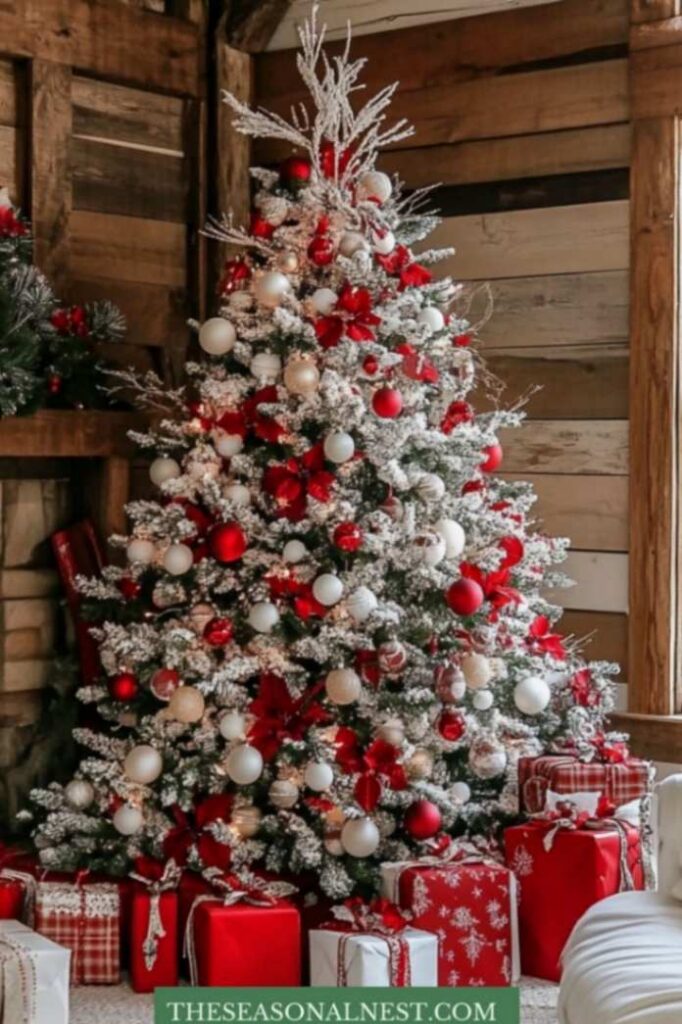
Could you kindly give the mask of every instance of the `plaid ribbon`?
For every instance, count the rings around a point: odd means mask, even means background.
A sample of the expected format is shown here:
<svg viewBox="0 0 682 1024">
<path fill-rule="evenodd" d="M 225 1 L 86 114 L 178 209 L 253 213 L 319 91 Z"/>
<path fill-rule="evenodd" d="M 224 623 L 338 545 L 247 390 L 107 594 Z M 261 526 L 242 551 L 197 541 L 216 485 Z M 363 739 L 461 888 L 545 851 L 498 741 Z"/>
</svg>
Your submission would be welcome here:
<svg viewBox="0 0 682 1024">
<path fill-rule="evenodd" d="M 336 919 L 322 926 L 325 930 L 342 931 L 337 950 L 337 987 L 348 987 L 347 946 L 351 939 L 361 935 L 379 938 L 385 942 L 388 950 L 389 983 L 391 987 L 411 987 L 411 965 L 408 941 L 402 933 L 409 923 L 408 918 L 396 905 L 386 900 L 378 899 L 367 905 L 360 899 L 349 899 L 342 906 L 331 908 Z"/>
<path fill-rule="evenodd" d="M 32 954 L 9 934 L 3 933 L 0 939 L 0 1020 L 6 1024 L 34 1024 L 36 1009 L 37 977 L 36 963 Z"/>
<path fill-rule="evenodd" d="M 142 949 L 146 970 L 151 971 L 155 965 L 158 954 L 159 942 L 166 934 L 161 915 L 160 907 L 161 893 L 177 888 L 183 872 L 173 859 L 169 859 L 166 864 L 160 878 L 155 880 L 136 872 L 130 872 L 130 878 L 146 886 L 150 898 L 148 923 L 145 937 L 142 944 Z"/>
<path fill-rule="evenodd" d="M 198 985 L 198 968 L 194 922 L 196 909 L 203 903 L 208 902 L 218 903 L 228 907 L 242 902 L 255 907 L 267 908 L 276 905 L 277 901 L 297 891 L 294 885 L 280 881 L 268 881 L 250 873 L 243 872 L 239 875 L 234 874 L 228 875 L 215 868 L 210 868 L 202 872 L 203 876 L 216 891 L 212 893 L 198 894 L 193 901 L 187 919 L 183 939 L 183 957 L 188 958 L 191 984 Z"/>
<path fill-rule="evenodd" d="M 598 791 L 616 805 L 620 806 L 647 795 L 651 784 L 650 763 L 636 758 L 630 758 L 619 763 L 593 761 L 588 763 L 579 760 L 573 755 L 550 754 L 534 758 L 521 758 L 518 765 L 519 789 L 522 799 L 522 806 L 530 813 L 540 813 L 544 808 L 548 788 L 560 794 L 582 791 Z"/>
<path fill-rule="evenodd" d="M 631 870 L 627 859 L 628 841 L 628 824 L 622 820 L 611 816 L 599 817 L 591 817 L 585 812 L 579 813 L 568 803 L 562 804 L 557 812 L 545 812 L 531 817 L 529 824 L 547 830 L 543 840 L 544 849 L 549 852 L 553 847 L 556 837 L 560 831 L 577 831 L 581 829 L 596 831 L 614 831 L 618 834 L 619 844 L 619 892 L 632 891 L 635 887 Z"/>
</svg>

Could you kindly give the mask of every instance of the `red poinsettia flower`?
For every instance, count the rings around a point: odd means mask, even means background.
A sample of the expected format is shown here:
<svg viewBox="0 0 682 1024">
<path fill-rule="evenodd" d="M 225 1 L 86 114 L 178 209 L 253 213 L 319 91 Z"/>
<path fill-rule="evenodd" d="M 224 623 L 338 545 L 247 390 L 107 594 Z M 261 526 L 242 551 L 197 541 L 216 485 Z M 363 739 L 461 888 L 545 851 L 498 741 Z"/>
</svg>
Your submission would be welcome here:
<svg viewBox="0 0 682 1024">
<path fill-rule="evenodd" d="M 509 575 L 509 569 L 498 570 L 485 574 L 479 567 L 469 563 L 462 563 L 460 567 L 461 575 L 478 583 L 483 590 L 487 601 L 496 609 L 503 607 L 513 601 L 518 603 L 521 599 L 520 595 L 517 590 L 508 585 Z"/>
<path fill-rule="evenodd" d="M 90 332 L 85 309 L 80 306 L 74 306 L 69 309 L 65 308 L 56 309 L 51 315 L 50 322 L 59 335 L 86 338 L 88 337 Z"/>
<path fill-rule="evenodd" d="M 253 428 L 255 435 L 262 440 L 276 444 L 286 433 L 286 428 L 275 419 L 260 412 L 260 405 L 278 402 L 278 396 L 277 389 L 273 384 L 258 390 L 248 399 L 243 403 L 241 411 L 248 425 Z"/>
<path fill-rule="evenodd" d="M 316 444 L 300 458 L 291 458 L 285 463 L 268 466 L 263 475 L 263 488 L 275 501 L 279 515 L 292 521 L 298 521 L 304 517 L 307 505 L 307 495 L 324 504 L 330 500 L 332 488 L 335 478 L 332 473 L 324 469 L 324 454 L 322 444 Z"/>
<path fill-rule="evenodd" d="M 323 692 L 324 683 L 318 683 L 310 687 L 298 698 L 292 698 L 285 680 L 273 673 L 263 673 L 260 678 L 258 695 L 249 706 L 249 712 L 257 717 L 249 732 L 249 740 L 259 750 L 266 761 L 272 759 L 277 753 L 285 739 L 302 740 L 311 726 L 329 721 L 331 717 L 316 698 Z"/>
<path fill-rule="evenodd" d="M 385 255 L 377 253 L 375 257 L 377 261 L 387 273 L 393 276 L 399 276 L 399 290 L 404 290 L 409 287 L 418 287 L 428 284 L 432 279 L 432 274 L 424 267 L 414 261 L 412 255 L 407 247 L 403 245 L 397 245 L 390 253 Z"/>
<path fill-rule="evenodd" d="M 372 329 L 381 323 L 381 318 L 372 312 L 371 295 L 368 289 L 354 286 L 347 282 L 342 287 L 332 315 L 320 317 L 313 323 L 318 340 L 323 348 L 328 349 L 336 346 L 341 338 L 346 337 L 356 342 L 375 341 L 375 335 Z"/>
<path fill-rule="evenodd" d="M 337 749 L 336 760 L 347 774 L 358 774 L 354 789 L 354 795 L 359 806 L 368 813 L 376 807 L 381 797 L 383 785 L 387 784 L 392 790 L 404 790 L 408 784 L 404 768 L 397 760 L 400 751 L 395 746 L 381 739 L 374 740 L 363 752 L 356 732 L 348 727 L 341 727 L 337 732 L 336 741 Z"/>
<path fill-rule="evenodd" d="M 571 691 L 576 704 L 586 707 L 596 706 L 600 701 L 600 696 L 598 692 L 594 690 L 592 683 L 592 675 L 591 671 L 587 666 L 574 673 L 571 679 L 570 684 Z"/>
<path fill-rule="evenodd" d="M 441 422 L 440 427 L 441 431 L 446 435 L 450 435 L 457 426 L 469 423 L 474 421 L 474 410 L 468 402 L 462 400 L 458 400 L 450 403 Z"/>
<path fill-rule="evenodd" d="M 530 651 L 535 654 L 549 654 L 558 660 L 565 660 L 567 656 L 563 643 L 563 637 L 559 634 L 550 633 L 550 621 L 545 615 L 538 615 L 531 624 L 526 642 Z"/>
<path fill-rule="evenodd" d="M 233 807 L 233 797 L 229 794 L 213 794 L 196 803 L 192 813 L 187 813 L 177 805 L 171 811 L 176 824 L 165 836 L 163 842 L 163 850 L 166 858 L 172 858 L 181 868 L 187 864 L 190 850 L 195 849 L 204 868 L 213 867 L 225 870 L 229 867 L 231 859 L 231 850 L 229 846 L 218 841 L 209 830 L 209 825 L 219 821 L 229 823 Z"/>
<path fill-rule="evenodd" d="M 439 371 L 423 353 L 419 352 L 411 345 L 404 343 L 396 347 L 396 352 L 403 356 L 400 368 L 402 373 L 410 379 L 430 383 L 436 383 L 439 379 Z"/>
<path fill-rule="evenodd" d="M 0 237 L 24 237 L 27 233 L 27 227 L 21 219 L 16 214 L 13 208 L 8 205 L 0 206 Z"/>
</svg>

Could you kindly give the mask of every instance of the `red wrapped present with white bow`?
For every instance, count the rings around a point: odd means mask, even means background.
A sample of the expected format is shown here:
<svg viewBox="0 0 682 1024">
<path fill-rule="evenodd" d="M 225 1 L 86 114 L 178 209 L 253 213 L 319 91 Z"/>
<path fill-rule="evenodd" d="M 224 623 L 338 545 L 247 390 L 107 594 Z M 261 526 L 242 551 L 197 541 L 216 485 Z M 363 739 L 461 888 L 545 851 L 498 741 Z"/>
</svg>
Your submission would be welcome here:
<svg viewBox="0 0 682 1024">
<path fill-rule="evenodd" d="M 554 793 L 567 796 L 576 793 L 594 793 L 607 799 L 615 808 L 648 796 L 651 791 L 653 776 L 651 762 L 629 756 L 624 744 L 602 745 L 596 748 L 596 757 L 590 761 L 583 761 L 571 753 L 544 754 L 538 757 L 522 757 L 518 763 L 518 780 L 520 811 L 530 814 L 540 813 L 546 809 L 547 794 L 550 790 Z"/>
<path fill-rule="evenodd" d="M 35 930 L 61 946 L 71 950 L 71 981 L 72 985 L 89 984 L 117 984 L 120 980 L 120 894 L 118 885 L 107 883 L 95 883 L 84 880 L 87 872 L 77 873 L 73 882 L 38 882 L 36 890 L 35 917 Z"/>
<path fill-rule="evenodd" d="M 645 875 L 639 829 L 630 822 L 616 817 L 591 817 L 585 812 L 579 813 L 567 803 L 550 812 L 534 816 L 528 823 L 507 828 L 504 835 L 507 864 L 517 877 L 520 892 L 519 921 L 522 972 L 528 975 L 558 981 L 561 975 L 561 954 L 574 926 L 587 909 L 598 901 L 621 891 L 645 888 Z"/>
<path fill-rule="evenodd" d="M 135 870 L 129 875 L 136 884 L 132 896 L 130 919 L 129 965 L 131 986 L 135 992 L 151 992 L 158 987 L 175 987 L 178 983 L 179 964 L 178 899 L 177 889 L 181 878 L 181 870 L 172 859 L 164 863 L 145 857 L 138 857 L 135 862 Z"/>
<path fill-rule="evenodd" d="M 409 916 L 388 900 L 378 899 L 367 905 L 359 898 L 352 898 L 332 910 L 334 918 L 321 928 L 310 931 L 310 984 L 314 987 L 410 987 L 417 986 L 436 987 L 438 983 L 438 941 L 435 935 L 412 927 Z"/>
<path fill-rule="evenodd" d="M 301 985 L 300 916 L 298 910 L 286 897 L 296 891 L 294 886 L 282 881 L 269 881 L 244 870 L 238 874 L 224 873 L 217 869 L 209 869 L 203 874 L 210 887 L 210 891 L 195 895 L 188 915 L 184 933 L 184 954 L 188 957 L 191 984 L 206 986 L 263 986 L 292 987 Z"/>
<path fill-rule="evenodd" d="M 383 894 L 411 912 L 413 926 L 434 933 L 439 939 L 438 983 L 441 987 L 482 985 L 489 986 L 509 986 L 518 980 L 520 963 L 518 933 L 516 879 L 490 844 L 451 840 L 446 837 L 429 845 L 432 853 L 414 862 L 385 863 L 381 865 Z"/>
</svg>

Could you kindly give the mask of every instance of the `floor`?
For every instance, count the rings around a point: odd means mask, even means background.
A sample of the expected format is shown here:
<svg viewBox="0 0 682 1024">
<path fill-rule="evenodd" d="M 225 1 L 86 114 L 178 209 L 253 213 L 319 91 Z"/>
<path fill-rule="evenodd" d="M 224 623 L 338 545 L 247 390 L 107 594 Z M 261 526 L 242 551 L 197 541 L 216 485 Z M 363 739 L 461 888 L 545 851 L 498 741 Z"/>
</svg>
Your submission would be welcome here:
<svg viewBox="0 0 682 1024">
<path fill-rule="evenodd" d="M 87 986 L 72 990 L 70 1024 L 146 1024 L 153 1024 L 153 996 L 134 995 L 126 985 L 114 987 L 97 987 Z M 556 1007 L 558 987 L 553 984 L 533 979 L 523 979 L 521 989 L 521 1024 L 556 1024 Z"/>
</svg>

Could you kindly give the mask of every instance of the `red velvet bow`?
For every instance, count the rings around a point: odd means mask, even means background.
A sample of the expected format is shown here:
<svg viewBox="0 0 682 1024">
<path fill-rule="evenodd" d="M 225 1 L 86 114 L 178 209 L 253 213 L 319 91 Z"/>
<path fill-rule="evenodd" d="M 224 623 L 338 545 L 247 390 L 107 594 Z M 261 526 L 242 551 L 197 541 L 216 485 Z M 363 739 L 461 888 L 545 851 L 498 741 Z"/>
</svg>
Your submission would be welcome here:
<svg viewBox="0 0 682 1024">
<path fill-rule="evenodd" d="M 288 689 L 285 680 L 273 673 L 264 673 L 260 678 L 258 695 L 249 706 L 249 712 L 258 717 L 249 732 L 249 740 L 262 753 L 264 760 L 270 760 L 276 755 L 285 739 L 302 740 L 311 726 L 329 721 L 331 716 L 322 707 L 316 699 L 323 690 L 323 683 L 317 683 L 310 687 L 298 698 L 293 698 Z"/>
<path fill-rule="evenodd" d="M 27 227 L 16 214 L 11 206 L 0 206 L 0 237 L 21 237 L 26 235 L 28 231 Z"/>
<path fill-rule="evenodd" d="M 567 656 L 563 643 L 562 635 L 549 632 L 550 626 L 549 620 L 546 616 L 540 615 L 535 618 L 531 624 L 526 644 L 531 652 L 535 654 L 547 653 L 559 660 L 565 660 Z"/>
<path fill-rule="evenodd" d="M 432 274 L 424 267 L 413 261 L 412 255 L 407 247 L 402 245 L 397 245 L 390 253 L 385 255 L 377 253 L 376 257 L 377 261 L 387 273 L 393 276 L 400 276 L 399 290 L 404 290 L 409 287 L 419 287 L 429 283 L 432 279 Z"/>
<path fill-rule="evenodd" d="M 343 286 L 337 301 L 334 314 L 318 318 L 315 322 L 314 326 L 317 337 L 322 347 L 326 349 L 335 347 L 343 336 L 357 342 L 372 341 L 376 339 L 372 329 L 381 323 L 381 318 L 372 312 L 370 291 L 365 288 L 353 286 L 347 282 Z"/>
<path fill-rule="evenodd" d="M 276 502 L 278 515 L 293 521 L 298 521 L 305 516 L 308 495 L 320 502 L 329 502 L 331 495 L 331 489 L 335 478 L 332 473 L 324 469 L 324 452 L 321 444 L 316 444 L 300 458 L 292 458 L 283 464 L 277 464 L 267 467 L 263 475 L 263 488 Z"/>
<path fill-rule="evenodd" d="M 218 821 L 229 822 L 233 806 L 233 797 L 228 794 L 215 794 L 207 797 L 195 805 L 193 813 L 189 815 L 177 805 L 171 810 L 176 824 L 166 835 L 163 841 L 163 850 L 166 858 L 171 858 L 180 866 L 186 866 L 190 850 L 194 847 L 204 867 L 213 867 L 224 871 L 229 867 L 231 859 L 231 847 L 215 839 L 207 827 Z"/>
<path fill-rule="evenodd" d="M 394 790 L 402 790 L 407 788 L 407 778 L 403 766 L 397 762 L 399 751 L 395 746 L 381 739 L 374 740 L 363 753 L 356 733 L 348 727 L 340 727 L 336 737 L 337 749 L 336 760 L 347 774 L 359 773 L 354 789 L 354 795 L 359 806 L 368 813 L 376 807 L 381 797 L 384 781 Z"/>
</svg>

